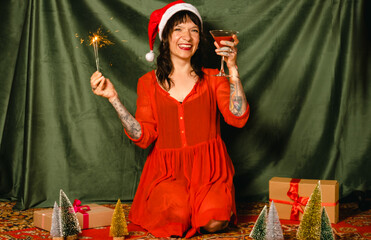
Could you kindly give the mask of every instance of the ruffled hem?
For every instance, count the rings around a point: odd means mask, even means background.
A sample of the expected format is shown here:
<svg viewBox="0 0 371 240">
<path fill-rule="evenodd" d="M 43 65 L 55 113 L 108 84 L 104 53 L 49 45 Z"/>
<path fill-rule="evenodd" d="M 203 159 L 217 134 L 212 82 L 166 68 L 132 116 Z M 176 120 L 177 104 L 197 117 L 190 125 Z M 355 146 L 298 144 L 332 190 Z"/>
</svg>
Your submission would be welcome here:
<svg viewBox="0 0 371 240">
<path fill-rule="evenodd" d="M 129 219 L 136 224 L 140 225 L 146 229 L 156 237 L 168 237 L 172 235 L 183 236 L 184 232 L 191 228 L 186 237 L 191 237 L 196 233 L 198 229 L 210 220 L 216 218 L 225 220 L 229 220 L 231 212 L 235 213 L 234 191 L 233 180 L 234 170 L 233 165 L 229 157 L 224 143 L 219 136 L 217 138 L 201 144 L 178 149 L 159 149 L 155 147 L 150 153 L 145 164 L 139 185 L 132 206 L 129 216 Z M 223 195 L 225 200 L 217 207 L 218 211 L 212 211 L 205 215 L 200 213 L 205 213 L 211 200 L 213 205 L 218 204 L 220 194 Z M 168 228 L 174 224 L 178 224 L 177 229 Z M 218 198 L 214 203 L 213 199 L 214 195 Z M 184 210 L 179 213 L 179 209 Z"/>
</svg>

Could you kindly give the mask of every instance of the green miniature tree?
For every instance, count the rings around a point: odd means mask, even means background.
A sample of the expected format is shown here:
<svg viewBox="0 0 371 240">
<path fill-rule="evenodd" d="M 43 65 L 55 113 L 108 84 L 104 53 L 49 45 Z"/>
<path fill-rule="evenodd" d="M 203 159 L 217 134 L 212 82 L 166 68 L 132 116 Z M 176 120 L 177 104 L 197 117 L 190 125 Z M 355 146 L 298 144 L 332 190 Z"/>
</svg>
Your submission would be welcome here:
<svg viewBox="0 0 371 240">
<path fill-rule="evenodd" d="M 126 224 L 125 214 L 122 207 L 120 199 L 118 199 L 112 218 L 111 223 L 110 232 L 110 236 L 113 237 L 114 240 L 117 240 L 124 239 L 127 234 L 128 236 L 127 222 Z"/>
<path fill-rule="evenodd" d="M 77 235 L 82 232 L 81 231 L 77 217 L 73 207 L 70 201 L 66 195 L 63 191 L 64 190 L 60 190 L 60 197 L 61 217 L 62 233 L 64 237 L 68 237 L 66 238 L 71 239 L 77 238 Z"/>
<path fill-rule="evenodd" d="M 275 206 L 274 201 L 272 201 L 270 206 L 268 215 L 267 219 L 266 236 L 266 240 L 282 240 L 284 239 L 281 224 L 279 220 L 279 217 Z"/>
<path fill-rule="evenodd" d="M 63 236 L 61 226 L 61 220 L 60 209 L 57 203 L 55 202 L 54 204 L 52 216 L 52 222 L 51 226 L 50 235 L 53 239 L 54 240 L 62 240 L 63 238 Z"/>
<path fill-rule="evenodd" d="M 267 206 L 264 206 L 263 210 L 262 210 L 257 219 L 251 232 L 249 236 L 254 239 L 257 240 L 265 240 L 266 236 L 266 222 L 267 210 Z"/>
<path fill-rule="evenodd" d="M 322 205 L 320 182 L 318 182 L 317 185 L 312 193 L 306 206 L 304 212 L 303 217 L 300 223 L 297 233 L 297 239 L 302 240 L 310 239 L 311 240 L 320 240 L 321 232 L 321 203 Z"/>
<path fill-rule="evenodd" d="M 324 206 L 322 210 L 321 221 L 321 235 L 320 239 L 323 240 L 335 240 L 335 239 L 331 225 L 330 220 L 329 218 L 326 210 Z"/>
</svg>

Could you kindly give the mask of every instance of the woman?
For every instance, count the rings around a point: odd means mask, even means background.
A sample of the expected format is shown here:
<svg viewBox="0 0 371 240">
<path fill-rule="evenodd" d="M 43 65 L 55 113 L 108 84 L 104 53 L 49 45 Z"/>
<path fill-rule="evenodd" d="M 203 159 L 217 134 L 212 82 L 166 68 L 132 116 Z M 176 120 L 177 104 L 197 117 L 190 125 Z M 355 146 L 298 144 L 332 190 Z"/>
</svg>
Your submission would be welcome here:
<svg viewBox="0 0 371 240">
<path fill-rule="evenodd" d="M 183 236 L 190 237 L 201 231 L 214 232 L 227 228 L 229 221 L 236 222 L 236 212 L 233 181 L 234 169 L 220 135 L 220 112 L 228 124 L 243 128 L 249 116 L 249 107 L 240 81 L 236 63 L 238 36 L 233 36 L 234 42 L 224 42 L 228 47 L 220 48 L 215 42 L 217 55 L 224 56 L 231 78 L 213 76 L 218 73 L 218 69 L 206 69 L 202 67 L 201 55 L 203 34 L 201 17 L 195 7 L 182 1 L 176 1 L 152 13 L 149 28 L 156 32 L 158 27 L 161 42 L 157 62 L 157 69 L 146 74 L 139 79 L 137 91 L 138 97 L 135 118 L 123 106 L 112 83 L 99 72 L 95 72 L 91 78 L 91 86 L 95 94 L 107 98 L 116 110 L 129 138 L 140 147 L 145 148 L 153 144 L 144 167 L 139 185 L 128 217 L 132 222 L 141 226 L 157 237 Z M 153 48 L 154 34 L 150 31 L 150 47 Z"/>
</svg>

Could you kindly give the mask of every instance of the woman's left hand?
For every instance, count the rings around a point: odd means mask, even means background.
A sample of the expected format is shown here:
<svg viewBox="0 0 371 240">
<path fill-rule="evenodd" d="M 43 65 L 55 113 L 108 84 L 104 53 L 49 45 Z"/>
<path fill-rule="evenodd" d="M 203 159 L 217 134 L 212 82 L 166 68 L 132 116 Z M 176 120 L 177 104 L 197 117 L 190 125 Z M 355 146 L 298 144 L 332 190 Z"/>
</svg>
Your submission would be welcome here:
<svg viewBox="0 0 371 240">
<path fill-rule="evenodd" d="M 223 56 L 224 56 L 224 60 L 226 63 L 228 68 L 230 69 L 236 66 L 237 64 L 237 46 L 239 42 L 237 35 L 233 35 L 233 41 L 221 41 L 222 47 L 219 46 L 215 40 L 214 45 L 218 48 L 214 50 L 218 55 Z"/>
</svg>

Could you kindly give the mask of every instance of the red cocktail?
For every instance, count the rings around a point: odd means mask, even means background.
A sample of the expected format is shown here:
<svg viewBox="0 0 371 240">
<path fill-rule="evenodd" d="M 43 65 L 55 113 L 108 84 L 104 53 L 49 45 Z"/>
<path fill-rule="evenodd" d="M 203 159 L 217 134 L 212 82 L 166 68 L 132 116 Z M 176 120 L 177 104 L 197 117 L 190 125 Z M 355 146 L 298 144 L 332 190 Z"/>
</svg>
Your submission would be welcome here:
<svg viewBox="0 0 371 240">
<path fill-rule="evenodd" d="M 233 40 L 232 36 L 215 36 L 214 39 L 218 44 L 220 46 L 224 45 L 220 43 L 222 42 L 220 41 L 233 41 Z"/>
<path fill-rule="evenodd" d="M 223 46 L 220 41 L 233 41 L 233 40 L 232 36 L 238 33 L 237 31 L 229 30 L 211 30 L 210 32 L 214 39 L 221 48 Z M 221 66 L 220 71 L 216 76 L 229 76 L 224 73 L 224 56 L 222 56 L 221 62 Z"/>
</svg>

